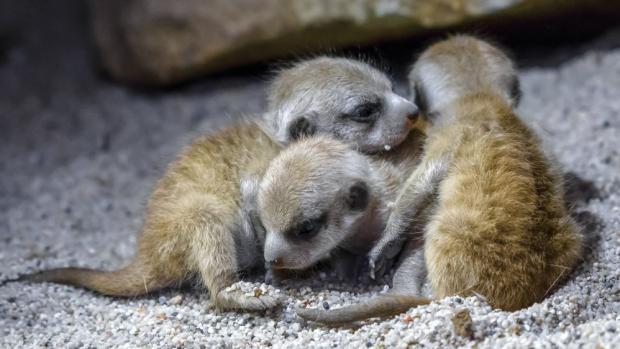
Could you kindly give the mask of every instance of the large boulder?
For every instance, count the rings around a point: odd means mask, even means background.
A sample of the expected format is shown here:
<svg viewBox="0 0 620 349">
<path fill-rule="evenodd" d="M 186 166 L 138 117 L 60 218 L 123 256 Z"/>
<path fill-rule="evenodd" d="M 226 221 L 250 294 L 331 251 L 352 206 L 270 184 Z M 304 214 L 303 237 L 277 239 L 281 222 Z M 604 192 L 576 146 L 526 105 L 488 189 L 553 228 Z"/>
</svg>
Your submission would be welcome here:
<svg viewBox="0 0 620 349">
<path fill-rule="evenodd" d="M 95 37 L 103 66 L 114 77 L 123 81 L 140 84 L 163 85 L 181 81 L 210 72 L 274 57 L 353 44 L 361 44 L 407 36 L 433 28 L 447 27 L 469 21 L 501 16 L 508 18 L 548 12 L 593 1 L 553 0 L 173 0 L 91 0 L 91 14 Z"/>
</svg>

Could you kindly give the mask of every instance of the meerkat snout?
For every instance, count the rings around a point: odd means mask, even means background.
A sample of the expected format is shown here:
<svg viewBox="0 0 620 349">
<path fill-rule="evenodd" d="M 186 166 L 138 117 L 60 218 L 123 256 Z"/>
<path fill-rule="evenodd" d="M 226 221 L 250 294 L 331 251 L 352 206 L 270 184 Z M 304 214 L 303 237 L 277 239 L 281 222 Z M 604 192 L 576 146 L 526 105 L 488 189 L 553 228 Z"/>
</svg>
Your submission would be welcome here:
<svg viewBox="0 0 620 349">
<path fill-rule="evenodd" d="M 398 95 L 394 94 L 390 94 L 386 96 L 386 99 L 392 99 L 390 104 L 394 110 L 392 112 L 397 115 L 401 115 L 405 118 L 411 120 L 415 120 L 419 115 L 419 109 L 416 104 Z"/>
</svg>

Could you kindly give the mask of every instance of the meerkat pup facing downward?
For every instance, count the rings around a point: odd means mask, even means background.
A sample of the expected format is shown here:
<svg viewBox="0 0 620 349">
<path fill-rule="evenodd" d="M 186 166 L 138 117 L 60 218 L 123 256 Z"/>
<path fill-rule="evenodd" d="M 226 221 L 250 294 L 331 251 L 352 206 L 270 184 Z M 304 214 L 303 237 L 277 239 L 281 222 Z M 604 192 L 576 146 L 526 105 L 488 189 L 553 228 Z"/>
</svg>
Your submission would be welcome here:
<svg viewBox="0 0 620 349">
<path fill-rule="evenodd" d="M 350 146 L 332 138 L 317 136 L 303 139 L 291 145 L 271 162 L 260 184 L 257 203 L 259 216 L 266 233 L 264 255 L 266 260 L 272 262 L 275 269 L 304 269 L 331 255 L 340 248 L 357 255 L 366 255 L 374 241 L 378 239 L 389 213 L 387 206 L 390 198 L 394 199 L 403 178 L 397 167 L 385 161 L 372 159 L 354 150 Z"/>
<path fill-rule="evenodd" d="M 299 270 L 308 268 L 323 259 L 332 258 L 334 253 L 341 250 L 364 258 L 385 227 L 390 210 L 389 203 L 394 200 L 405 177 L 401 169 L 388 161 L 367 156 L 334 139 L 318 136 L 305 139 L 291 145 L 273 160 L 266 171 L 259 188 L 258 201 L 259 215 L 266 232 L 264 251 L 265 260 L 272 262 L 273 269 Z M 395 290 L 401 290 L 406 292 L 392 292 L 355 309 L 352 313 L 340 314 L 338 310 L 328 313 L 333 322 L 351 321 L 368 311 L 369 307 L 376 311 L 372 316 L 404 311 L 413 304 L 427 304 L 429 300 L 417 296 L 411 290 L 415 288 L 418 281 L 413 274 L 417 269 L 412 266 L 415 258 L 412 254 L 396 271 L 393 282 Z M 315 320 L 324 320 L 309 309 L 298 309 L 298 315 Z M 373 304 L 378 302 L 382 305 L 380 309 Z"/>
<path fill-rule="evenodd" d="M 416 296 L 416 285 L 410 278 L 415 278 L 419 252 L 412 249 L 414 241 L 423 238 L 425 263 L 434 297 L 439 299 L 451 295 L 481 295 L 493 306 L 506 310 L 517 310 L 542 300 L 560 279 L 569 273 L 581 256 L 582 238 L 575 224 L 566 212 L 559 175 L 546 159 L 534 134 L 514 113 L 513 108 L 518 100 L 518 80 L 513 63 L 501 50 L 481 40 L 467 36 L 457 36 L 430 46 L 411 69 L 410 80 L 419 105 L 431 123 L 422 160 L 407 181 L 398 196 L 382 237 L 369 254 L 371 267 L 401 252 L 401 262 L 396 271 L 391 295 L 383 295 L 367 302 L 333 310 L 299 309 L 297 314 L 305 319 L 332 324 L 336 324 L 396 313 L 424 302 Z M 424 226 L 423 235 L 411 230 L 416 223 Z"/>
<path fill-rule="evenodd" d="M 226 288 L 238 280 L 240 271 L 261 265 L 263 237 L 260 230 L 257 231 L 256 196 L 258 181 L 269 163 L 281 150 L 281 145 L 254 122 L 247 122 L 196 140 L 178 156 L 158 182 L 150 198 L 135 257 L 126 267 L 113 271 L 102 271 L 83 268 L 59 268 L 25 276 L 21 280 L 40 282 L 56 282 L 87 288 L 110 296 L 137 296 L 182 283 L 195 277 L 209 290 L 211 300 L 220 309 L 262 310 L 278 305 L 279 299 L 271 297 L 247 297 L 240 291 L 227 291 Z M 381 96 L 391 99 L 372 113 L 373 122 L 362 127 L 356 118 L 343 118 L 339 124 L 315 130 L 337 136 L 352 123 L 351 129 L 359 130 L 355 145 L 361 148 L 373 147 L 379 143 L 395 147 L 410 130 L 409 114 L 415 113 L 414 104 L 394 101 L 388 79 L 370 66 L 345 60 L 324 58 L 301 70 L 303 74 L 291 78 L 286 70 L 281 72 L 273 83 L 270 99 L 273 109 L 285 106 L 291 110 L 321 110 L 312 120 L 322 125 L 319 118 L 342 114 L 343 95 L 350 99 Z M 339 67 L 351 65 L 357 69 L 341 71 Z M 269 115 L 285 115 L 274 110 L 268 110 Z M 297 83 L 304 93 L 296 95 Z M 369 86 L 369 80 L 382 82 Z M 297 64 L 306 67 L 305 62 Z M 296 108 L 297 103 L 304 107 Z"/>
</svg>

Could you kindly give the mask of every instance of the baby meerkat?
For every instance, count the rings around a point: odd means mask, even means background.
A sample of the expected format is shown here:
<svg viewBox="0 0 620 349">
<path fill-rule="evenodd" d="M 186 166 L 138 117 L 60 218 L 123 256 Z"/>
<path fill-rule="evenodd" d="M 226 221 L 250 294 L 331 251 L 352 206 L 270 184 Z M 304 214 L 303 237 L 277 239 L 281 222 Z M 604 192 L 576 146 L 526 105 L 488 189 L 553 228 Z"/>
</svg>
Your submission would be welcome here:
<svg viewBox="0 0 620 349">
<path fill-rule="evenodd" d="M 254 122 L 246 122 L 197 140 L 177 157 L 157 184 L 150 199 L 134 259 L 124 268 L 114 271 L 103 271 L 81 268 L 59 268 L 24 276 L 20 280 L 39 282 L 55 282 L 87 288 L 110 296 L 136 296 L 183 283 L 195 275 L 209 291 L 211 299 L 218 309 L 264 310 L 278 305 L 279 299 L 267 296 L 249 297 L 238 291 L 230 291 L 225 289 L 238 280 L 240 271 L 260 266 L 263 260 L 262 247 L 265 238 L 260 230 L 256 206 L 256 195 L 260 178 L 269 163 L 281 150 L 281 144 Z M 342 114 L 344 102 L 356 106 L 351 100 L 383 96 L 394 101 L 389 80 L 371 67 L 353 61 L 325 58 L 315 62 L 309 70 L 303 61 L 290 69 L 297 72 L 297 66 L 303 66 L 303 74 L 292 78 L 285 69 L 276 78 L 269 97 L 272 108 L 286 107 L 289 111 L 308 110 L 321 111 L 311 120 L 321 125 L 319 118 Z M 412 128 L 408 116 L 416 111 L 412 104 L 401 102 L 384 102 L 383 107 L 372 112 L 373 123 L 361 123 L 353 118 L 345 118 L 330 128 L 317 128 L 315 132 L 324 132 L 337 136 L 342 133 L 349 135 L 351 129 L 358 130 L 355 146 L 369 150 L 379 143 L 395 147 Z M 339 67 L 349 64 L 358 68 L 340 72 Z M 285 115 L 271 109 L 267 113 L 271 115 Z M 304 94 L 293 93 L 298 89 L 296 80 Z M 369 81 L 376 81 L 370 88 Z M 358 98 L 353 92 L 362 93 Z M 348 102 L 341 101 L 347 96 Z"/>
<path fill-rule="evenodd" d="M 264 252 L 265 260 L 272 263 L 274 269 L 304 269 L 329 256 L 337 249 L 343 249 L 357 255 L 365 256 L 374 241 L 378 239 L 388 215 L 387 198 L 394 198 L 401 179 L 396 167 L 386 162 L 377 163 L 338 140 L 322 136 L 315 136 L 295 142 L 282 152 L 270 163 L 260 184 L 258 195 L 258 213 L 266 233 Z"/>
<path fill-rule="evenodd" d="M 412 127 L 412 121 L 417 120 L 418 108 L 411 102 L 393 92 L 392 83 L 385 74 L 365 63 L 349 59 L 323 56 L 298 63 L 292 67 L 281 72 L 271 86 L 269 97 L 269 112 L 264 114 L 264 124 L 267 132 L 283 145 L 301 137 L 316 134 L 329 134 L 365 153 L 373 153 L 388 150 L 404 141 Z"/>
<path fill-rule="evenodd" d="M 390 212 L 389 203 L 395 199 L 399 189 L 406 178 L 399 167 L 385 160 L 367 156 L 334 139 L 318 136 L 305 139 L 293 144 L 279 154 L 268 167 L 259 188 L 258 201 L 259 215 L 266 232 L 264 251 L 265 260 L 270 261 L 274 269 L 297 270 L 306 269 L 323 259 L 332 258 L 339 250 L 364 258 L 385 227 Z M 402 312 L 414 304 L 427 304 L 430 300 L 413 295 L 389 293 L 379 300 L 389 312 Z M 408 290 L 416 268 L 406 267 L 396 271 L 393 284 Z M 321 321 L 323 312 L 317 315 L 310 309 L 298 309 L 298 314 L 303 317 Z M 356 313 L 345 315 L 349 322 L 356 317 Z M 331 316 L 339 310 L 326 312 Z M 337 316 L 339 322 L 344 322 L 342 317 Z"/>
<path fill-rule="evenodd" d="M 404 270 L 414 264 L 416 252 L 410 249 L 412 241 L 423 238 L 410 228 L 417 223 L 424 224 L 424 257 L 433 296 L 438 299 L 453 295 L 481 295 L 494 307 L 509 310 L 521 309 L 543 299 L 557 283 L 571 271 L 581 256 L 582 238 L 578 228 L 566 211 L 558 171 L 547 161 L 533 132 L 515 115 L 513 108 L 518 100 L 518 80 L 513 63 L 502 51 L 486 42 L 469 36 L 457 36 L 433 45 L 423 53 L 413 67 L 409 77 L 419 105 L 431 123 L 421 164 L 414 171 L 399 194 L 382 237 L 369 254 L 371 267 L 383 259 L 392 257 L 402 249 L 403 261 L 396 273 L 415 275 L 414 270 Z M 406 299 L 397 307 L 389 297 L 380 296 L 367 303 L 334 310 L 301 309 L 297 312 L 303 318 L 334 324 L 397 313 L 403 308 L 420 304 L 418 298 Z M 411 296 L 417 294 L 413 283 L 396 281 L 391 293 Z"/>
<path fill-rule="evenodd" d="M 246 123 L 219 132 L 210 136 L 197 139 L 170 165 L 162 178 L 158 181 L 149 201 L 144 224 L 138 241 L 137 252 L 133 260 L 124 268 L 114 271 L 102 271 L 79 268 L 63 268 L 49 270 L 23 277 L 27 281 L 62 283 L 87 288 L 110 296 L 137 296 L 171 286 L 177 286 L 197 275 L 202 284 L 209 290 L 211 299 L 219 309 L 231 309 L 262 310 L 278 305 L 278 299 L 273 297 L 247 297 L 240 291 L 229 292 L 224 290 L 238 280 L 237 272 L 255 264 L 254 260 L 261 260 L 260 240 L 244 231 L 241 184 L 245 178 L 260 176 L 271 159 L 279 153 L 282 148 L 253 123 Z"/>
</svg>

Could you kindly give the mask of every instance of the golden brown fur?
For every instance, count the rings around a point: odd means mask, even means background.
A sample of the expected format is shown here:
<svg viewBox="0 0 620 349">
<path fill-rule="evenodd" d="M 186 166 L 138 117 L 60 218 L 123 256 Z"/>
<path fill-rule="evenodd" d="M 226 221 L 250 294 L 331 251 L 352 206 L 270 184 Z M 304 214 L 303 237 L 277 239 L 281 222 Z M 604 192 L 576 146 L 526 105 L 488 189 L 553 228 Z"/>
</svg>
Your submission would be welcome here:
<svg viewBox="0 0 620 349">
<path fill-rule="evenodd" d="M 203 285 L 207 287 L 216 306 L 223 309 L 245 308 L 258 310 L 275 305 L 277 300 L 266 298 L 245 298 L 240 294 L 233 294 L 222 291 L 237 280 L 239 271 L 234 239 L 239 229 L 239 218 L 241 193 L 239 183 L 244 177 L 261 176 L 270 160 L 278 154 L 280 146 L 275 143 L 252 122 L 227 129 L 210 136 L 197 139 L 170 165 L 165 174 L 158 182 L 149 202 L 145 221 L 139 238 L 137 253 L 133 261 L 125 268 L 110 272 L 71 268 L 51 270 L 29 276 L 25 280 L 58 282 L 88 288 L 107 295 L 120 296 L 131 296 L 140 295 L 183 282 L 196 275 Z"/>
<path fill-rule="evenodd" d="M 562 194 L 558 190 L 559 178 L 548 164 L 535 137 L 502 99 L 490 94 L 477 94 L 460 99 L 454 107 L 458 119 L 435 132 L 431 132 L 427 144 L 425 158 L 439 158 L 445 155 L 447 149 L 452 149 L 451 162 L 439 189 L 435 212 L 431 217 L 425 233 L 425 255 L 429 279 L 436 299 L 457 294 L 466 295 L 480 294 L 492 305 L 505 310 L 517 310 L 542 300 L 559 280 L 570 272 L 581 255 L 581 239 L 576 226 L 566 212 Z"/>
<path fill-rule="evenodd" d="M 384 236 L 371 253 L 374 257 L 391 242 L 406 233 L 406 228 L 430 199 L 434 207 L 424 233 L 426 268 L 436 298 L 457 294 L 484 296 L 493 306 L 507 310 L 520 309 L 541 300 L 561 278 L 573 268 L 581 254 L 581 235 L 566 211 L 559 173 L 547 160 L 536 137 L 513 111 L 512 106 L 518 101 L 516 72 L 510 59 L 495 47 L 481 40 L 466 36 L 457 36 L 430 46 L 413 67 L 410 78 L 415 90 L 423 96 L 424 105 L 433 125 L 428 131 L 425 153 L 421 164 L 413 174 L 398 200 Z"/>
</svg>

